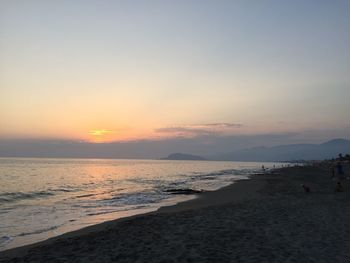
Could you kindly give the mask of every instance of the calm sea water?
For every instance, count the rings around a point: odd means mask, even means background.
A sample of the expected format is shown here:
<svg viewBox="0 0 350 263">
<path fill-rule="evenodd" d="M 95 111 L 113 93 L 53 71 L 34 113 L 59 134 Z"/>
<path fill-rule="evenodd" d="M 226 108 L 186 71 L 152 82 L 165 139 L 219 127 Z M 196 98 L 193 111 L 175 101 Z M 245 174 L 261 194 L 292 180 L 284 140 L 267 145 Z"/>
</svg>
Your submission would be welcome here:
<svg viewBox="0 0 350 263">
<path fill-rule="evenodd" d="M 0 158 L 0 250 L 6 249 L 36 242 L 90 225 L 118 218 L 155 210 L 161 206 L 172 204 L 192 198 L 188 196 L 173 195 L 165 190 L 187 188 L 209 190 L 214 190 L 229 184 L 238 179 L 246 178 L 250 174 L 261 171 L 261 166 L 272 167 L 274 163 L 228 162 L 194 161 L 136 160 L 77 159 L 38 159 Z"/>
</svg>

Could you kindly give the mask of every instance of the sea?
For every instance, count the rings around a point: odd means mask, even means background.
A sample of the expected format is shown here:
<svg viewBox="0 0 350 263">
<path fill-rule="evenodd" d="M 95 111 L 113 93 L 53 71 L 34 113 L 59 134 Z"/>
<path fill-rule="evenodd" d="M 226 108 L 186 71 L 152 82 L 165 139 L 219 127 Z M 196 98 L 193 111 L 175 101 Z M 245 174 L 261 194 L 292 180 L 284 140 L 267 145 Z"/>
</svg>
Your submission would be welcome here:
<svg viewBox="0 0 350 263">
<path fill-rule="evenodd" d="M 278 163 L 195 161 L 150 160 L 92 159 L 17 158 L 0 158 L 0 251 L 33 243 L 102 222 L 157 210 L 159 207 L 171 205 L 196 197 L 192 195 L 176 194 L 171 190 L 186 189 L 209 191 L 218 189 L 242 179 L 248 179 L 249 175 L 261 172 L 263 164 L 266 169 L 282 166 Z"/>
</svg>

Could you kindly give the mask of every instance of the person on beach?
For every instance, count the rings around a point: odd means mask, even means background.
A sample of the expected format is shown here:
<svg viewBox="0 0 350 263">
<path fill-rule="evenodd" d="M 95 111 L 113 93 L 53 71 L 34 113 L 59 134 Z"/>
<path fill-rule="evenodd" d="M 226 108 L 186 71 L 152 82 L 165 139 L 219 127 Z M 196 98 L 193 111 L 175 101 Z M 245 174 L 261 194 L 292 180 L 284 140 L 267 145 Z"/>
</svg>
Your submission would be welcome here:
<svg viewBox="0 0 350 263">
<path fill-rule="evenodd" d="M 338 162 L 336 166 L 337 172 L 337 176 L 338 174 L 339 179 L 342 179 L 344 174 L 343 167 L 341 162 Z"/>
</svg>

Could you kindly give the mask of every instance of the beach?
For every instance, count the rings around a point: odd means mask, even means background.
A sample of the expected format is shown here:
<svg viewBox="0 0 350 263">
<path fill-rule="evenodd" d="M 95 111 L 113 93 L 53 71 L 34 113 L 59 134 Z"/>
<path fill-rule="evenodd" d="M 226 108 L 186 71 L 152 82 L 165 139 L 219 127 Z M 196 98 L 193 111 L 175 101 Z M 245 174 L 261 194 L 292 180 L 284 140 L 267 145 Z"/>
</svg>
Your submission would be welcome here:
<svg viewBox="0 0 350 263">
<path fill-rule="evenodd" d="M 342 182 L 344 192 L 335 192 L 336 180 L 330 178 L 330 170 L 325 165 L 294 167 L 278 169 L 271 173 L 255 175 L 248 180 L 242 180 L 218 190 L 201 194 L 198 198 L 172 206 L 160 208 L 158 211 L 112 221 L 89 227 L 31 245 L 0 252 L 0 262 L 349 262 L 350 238 L 350 181 L 345 178 Z M 310 188 L 310 192 L 303 191 L 302 183 Z"/>
</svg>

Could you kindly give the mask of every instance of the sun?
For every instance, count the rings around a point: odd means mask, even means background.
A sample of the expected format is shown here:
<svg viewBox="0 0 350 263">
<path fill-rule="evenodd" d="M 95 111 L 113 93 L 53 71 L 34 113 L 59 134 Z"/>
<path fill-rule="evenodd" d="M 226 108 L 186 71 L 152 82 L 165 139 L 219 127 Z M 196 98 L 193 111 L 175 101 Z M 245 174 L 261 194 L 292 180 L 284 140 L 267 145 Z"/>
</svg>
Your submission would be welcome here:
<svg viewBox="0 0 350 263">
<path fill-rule="evenodd" d="M 93 129 L 95 130 L 90 130 L 89 133 L 90 137 L 92 142 L 96 143 L 100 143 L 108 141 L 108 138 L 106 138 L 110 136 L 107 136 L 113 133 L 113 131 L 112 130 L 106 129 Z"/>
</svg>

